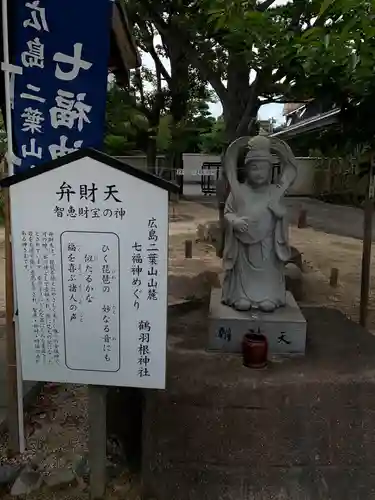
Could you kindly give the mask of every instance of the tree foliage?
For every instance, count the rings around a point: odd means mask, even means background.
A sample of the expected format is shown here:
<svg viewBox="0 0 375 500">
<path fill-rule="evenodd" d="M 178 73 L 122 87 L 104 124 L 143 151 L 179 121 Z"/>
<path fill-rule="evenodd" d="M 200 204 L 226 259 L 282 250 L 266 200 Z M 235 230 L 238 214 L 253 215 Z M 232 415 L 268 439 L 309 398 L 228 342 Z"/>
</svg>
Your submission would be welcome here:
<svg viewBox="0 0 375 500">
<path fill-rule="evenodd" d="M 198 71 L 201 79 L 211 84 L 223 106 L 227 141 L 248 132 L 261 105 L 270 102 L 304 102 L 313 99 L 325 100 L 335 103 L 343 109 L 343 122 L 347 124 L 368 121 L 373 109 L 374 81 L 373 77 L 375 36 L 374 9 L 372 0 L 292 0 L 281 6 L 275 6 L 275 0 L 136 0 L 141 17 L 153 24 L 162 37 L 185 52 L 190 65 Z M 364 135 L 357 126 L 353 132 L 355 140 L 372 135 L 372 127 Z"/>
<path fill-rule="evenodd" d="M 311 87 L 310 92 L 320 99 L 324 96 L 341 108 L 341 130 L 336 130 L 336 140 L 340 140 L 342 147 L 374 147 L 375 127 L 373 118 L 375 110 L 375 82 L 373 77 L 375 66 L 375 4 L 368 0 L 337 0 L 329 2 L 326 0 L 322 5 L 317 26 L 309 30 L 305 37 L 301 39 L 298 47 L 300 60 L 304 61 L 305 73 L 309 78 Z M 302 75 L 296 82 L 296 86 L 303 88 Z"/>
<path fill-rule="evenodd" d="M 107 107 L 105 141 L 105 150 L 108 154 L 116 156 L 125 156 L 129 154 L 134 154 L 135 151 L 147 153 L 147 145 L 150 140 L 155 140 L 157 154 L 168 154 L 171 148 L 173 134 L 172 129 L 174 125 L 170 112 L 169 99 L 166 98 L 164 106 L 161 110 L 160 120 L 155 128 L 151 128 L 147 108 L 143 109 L 140 105 L 140 97 L 131 84 L 130 89 L 120 87 L 114 83 L 109 86 L 107 97 Z M 179 134 L 181 138 L 181 143 L 178 147 L 185 152 L 197 153 L 202 152 L 213 152 L 220 151 L 222 139 L 215 137 L 221 134 L 216 134 L 217 122 L 211 115 L 209 109 L 210 93 L 206 91 L 189 97 L 186 115 L 180 125 Z M 145 106 L 152 106 L 154 88 L 151 81 L 145 94 L 144 99 Z M 211 140 L 205 139 L 211 136 Z"/>
<path fill-rule="evenodd" d="M 264 0 L 260 3 L 250 0 L 187 0 L 138 0 L 137 4 L 142 16 L 152 22 L 162 36 L 183 50 L 192 66 L 196 68 L 203 80 L 210 83 L 222 103 L 228 140 L 248 132 L 250 126 L 256 118 L 260 106 L 264 103 L 279 100 L 286 92 L 289 85 L 282 81 L 289 76 L 290 62 L 289 51 L 295 37 L 299 36 L 306 19 L 312 17 L 314 9 L 308 12 L 300 5 L 306 5 L 306 1 L 296 0 L 286 7 L 270 8 L 275 0 Z M 319 5 L 315 2 L 315 13 Z"/>
</svg>

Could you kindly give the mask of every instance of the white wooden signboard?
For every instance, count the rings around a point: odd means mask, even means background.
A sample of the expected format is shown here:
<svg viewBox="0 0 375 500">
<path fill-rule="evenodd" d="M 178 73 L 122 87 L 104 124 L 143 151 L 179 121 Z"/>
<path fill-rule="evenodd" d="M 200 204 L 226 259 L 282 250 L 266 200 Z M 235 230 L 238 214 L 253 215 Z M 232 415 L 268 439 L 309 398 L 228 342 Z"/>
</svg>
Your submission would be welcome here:
<svg viewBox="0 0 375 500">
<path fill-rule="evenodd" d="M 168 191 L 170 184 L 127 166 L 95 151 L 80 151 L 52 163 L 48 170 L 38 167 L 25 176 L 15 176 L 10 188 L 12 216 L 12 238 L 16 275 L 23 378 L 29 380 L 150 388 L 165 388 L 168 245 Z"/>
</svg>

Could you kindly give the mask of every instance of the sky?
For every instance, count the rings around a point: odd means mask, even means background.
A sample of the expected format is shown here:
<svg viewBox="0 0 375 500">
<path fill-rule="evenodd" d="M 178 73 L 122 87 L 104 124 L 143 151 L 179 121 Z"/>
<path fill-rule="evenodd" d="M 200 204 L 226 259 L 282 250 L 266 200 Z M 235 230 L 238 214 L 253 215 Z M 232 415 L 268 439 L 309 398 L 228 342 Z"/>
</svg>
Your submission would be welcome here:
<svg viewBox="0 0 375 500">
<path fill-rule="evenodd" d="M 283 104 L 272 103 L 265 105 L 260 108 L 258 118 L 262 120 L 267 120 L 273 118 L 276 120 L 276 125 L 279 125 L 285 122 L 283 115 Z M 210 108 L 211 114 L 215 117 L 219 117 L 222 113 L 222 107 L 219 100 L 215 103 L 210 104 Z M 149 68 L 154 68 L 153 58 L 147 53 L 142 53 L 142 66 Z M 289 2 L 289 0 L 276 0 L 273 5 L 281 5 L 285 4 Z M 162 60 L 165 66 L 168 71 L 170 70 L 169 61 L 165 59 Z M 155 40 L 155 45 L 161 42 L 156 39 Z"/>
</svg>

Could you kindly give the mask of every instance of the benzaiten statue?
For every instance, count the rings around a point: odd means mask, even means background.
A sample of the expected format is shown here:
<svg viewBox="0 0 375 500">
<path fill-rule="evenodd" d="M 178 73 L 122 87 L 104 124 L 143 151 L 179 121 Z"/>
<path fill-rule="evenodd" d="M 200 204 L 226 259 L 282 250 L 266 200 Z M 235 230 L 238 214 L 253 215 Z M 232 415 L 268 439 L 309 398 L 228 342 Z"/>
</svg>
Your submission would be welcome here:
<svg viewBox="0 0 375 500">
<path fill-rule="evenodd" d="M 272 312 L 277 308 L 285 305 L 286 297 L 284 267 L 290 256 L 286 210 L 282 203 L 285 192 L 293 183 L 297 174 L 297 170 L 295 158 L 289 146 L 281 140 L 264 136 L 255 136 L 251 138 L 242 137 L 233 142 L 229 147 L 224 158 L 224 166 L 230 189 L 230 193 L 226 201 L 224 213 L 225 227 L 225 243 L 223 257 L 224 276 L 221 302 L 240 311 L 247 311 L 253 308 L 266 312 Z M 272 153 L 278 157 L 282 168 L 279 184 L 271 184 L 272 168 Z M 239 153 L 247 145 L 247 152 L 244 163 L 244 182 L 240 183 L 237 174 L 237 168 Z"/>
</svg>

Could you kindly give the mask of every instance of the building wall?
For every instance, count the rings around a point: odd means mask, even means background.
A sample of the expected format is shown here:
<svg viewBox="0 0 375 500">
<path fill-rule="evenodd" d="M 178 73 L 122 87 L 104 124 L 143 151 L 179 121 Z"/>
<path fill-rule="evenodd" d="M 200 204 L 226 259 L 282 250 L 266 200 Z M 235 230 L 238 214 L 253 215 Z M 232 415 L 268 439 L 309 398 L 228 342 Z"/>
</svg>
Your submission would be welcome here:
<svg viewBox="0 0 375 500">
<path fill-rule="evenodd" d="M 295 184 L 287 193 L 291 195 L 310 196 L 314 196 L 315 172 L 316 158 L 297 158 L 298 170 L 297 178 Z M 195 154 L 187 153 L 183 155 L 184 167 L 184 183 L 200 183 L 201 177 L 200 172 L 204 162 L 221 162 L 220 156 L 203 154 Z M 146 160 L 146 156 L 126 156 L 117 158 L 132 166 L 145 170 L 147 166 Z M 161 155 L 156 158 L 160 169 L 163 166 L 164 156 Z"/>
<path fill-rule="evenodd" d="M 288 190 L 288 194 L 292 195 L 309 196 L 313 196 L 315 193 L 315 168 L 318 158 L 297 158 L 297 162 L 298 168 L 297 178 L 293 186 Z"/>
<path fill-rule="evenodd" d="M 200 183 L 200 173 L 204 162 L 220 162 L 221 160 L 220 156 L 205 154 L 185 153 L 183 156 L 184 167 L 183 172 L 185 183 Z M 130 165 L 143 170 L 146 170 L 147 165 L 146 155 L 141 156 L 126 156 L 118 157 L 118 159 Z M 162 169 L 165 158 L 162 154 L 157 157 L 157 165 L 159 169 Z"/>
<path fill-rule="evenodd" d="M 208 162 L 221 162 L 221 157 L 216 155 L 187 153 L 183 155 L 184 169 L 184 183 L 200 183 L 201 179 L 201 172 L 203 163 Z"/>
</svg>

